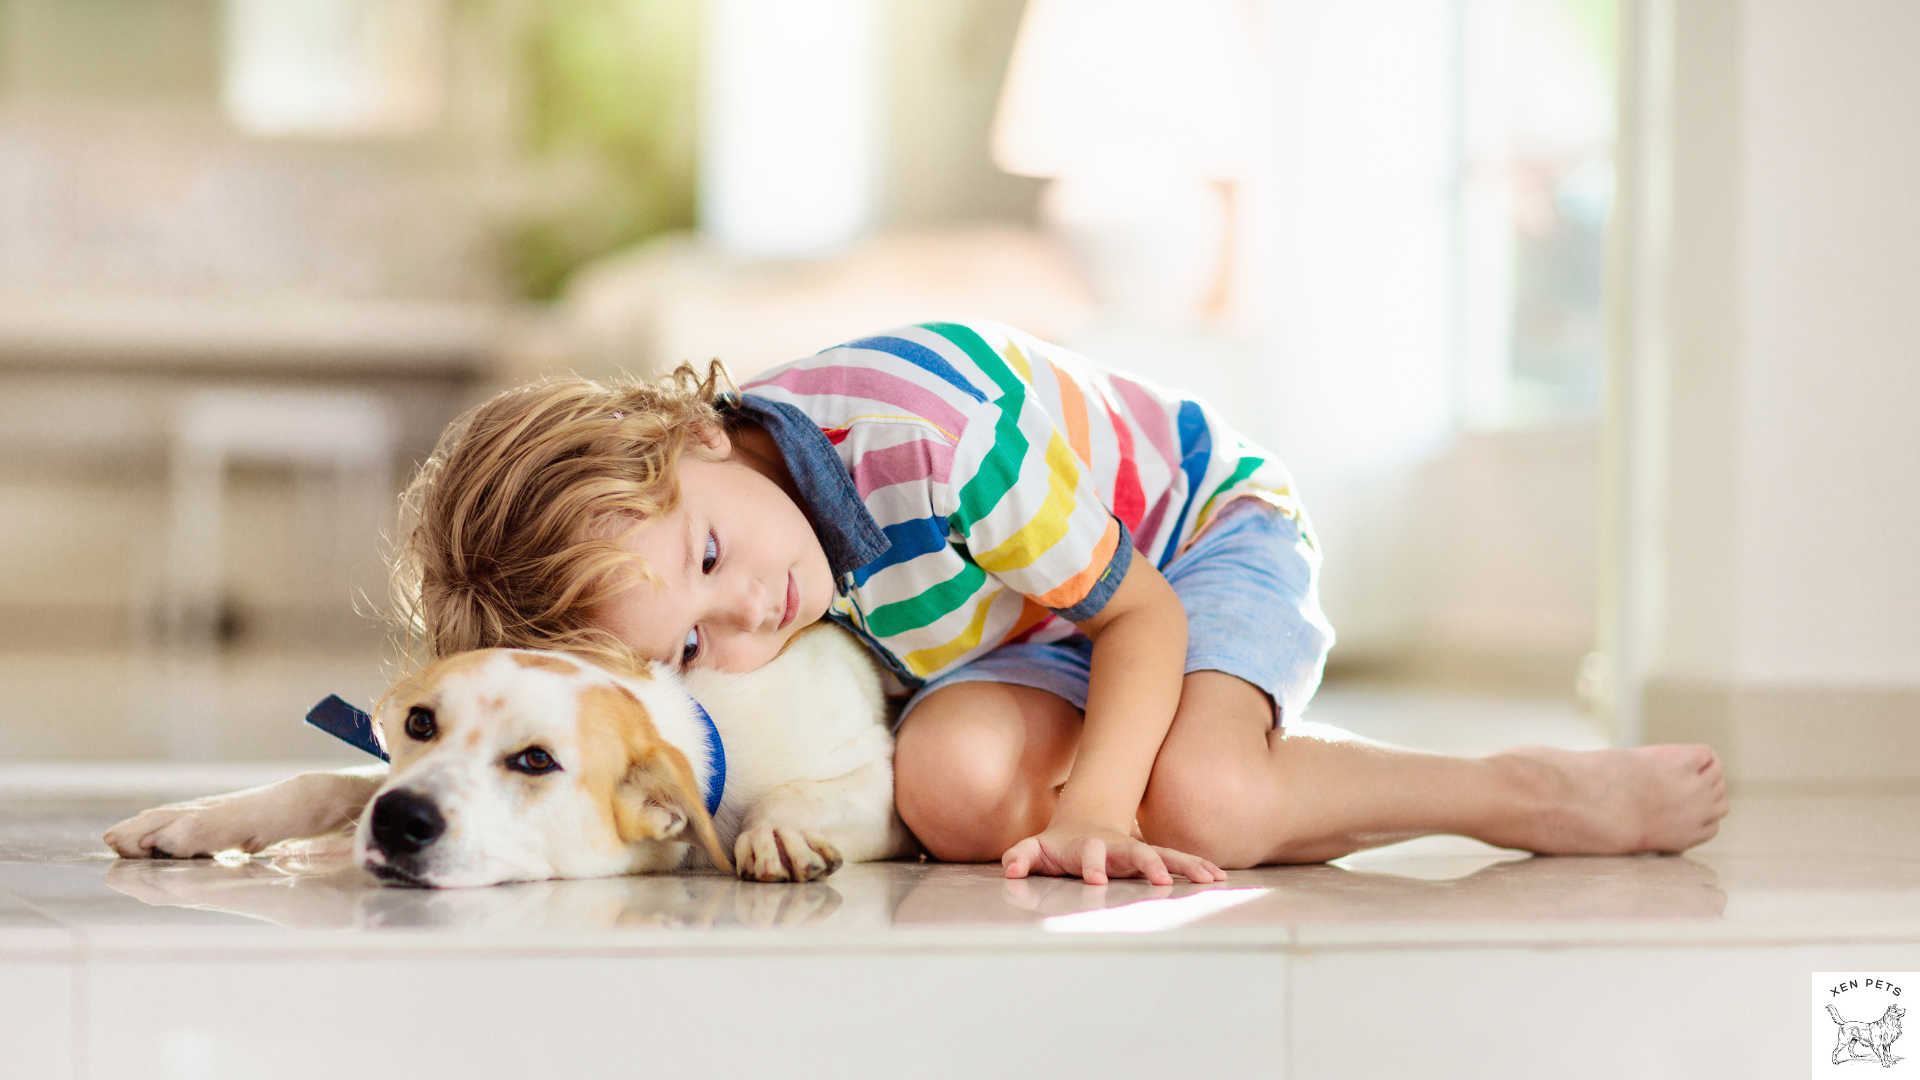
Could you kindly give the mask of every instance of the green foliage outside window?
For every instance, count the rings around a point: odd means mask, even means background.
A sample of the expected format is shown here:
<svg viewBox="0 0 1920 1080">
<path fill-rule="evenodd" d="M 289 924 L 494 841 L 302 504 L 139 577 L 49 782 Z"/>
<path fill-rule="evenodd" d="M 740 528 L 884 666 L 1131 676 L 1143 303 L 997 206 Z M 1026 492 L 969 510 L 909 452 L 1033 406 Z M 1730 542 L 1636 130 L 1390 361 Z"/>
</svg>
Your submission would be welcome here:
<svg viewBox="0 0 1920 1080">
<path fill-rule="evenodd" d="M 581 197 L 547 208 L 515 229 L 508 242 L 509 267 L 519 291 L 532 299 L 552 299 L 573 270 L 595 258 L 661 232 L 692 227 L 695 222 L 699 0 L 543 0 L 530 9 L 522 46 L 529 86 L 528 122 L 529 152 L 561 169 L 585 171 L 592 178 Z"/>
</svg>

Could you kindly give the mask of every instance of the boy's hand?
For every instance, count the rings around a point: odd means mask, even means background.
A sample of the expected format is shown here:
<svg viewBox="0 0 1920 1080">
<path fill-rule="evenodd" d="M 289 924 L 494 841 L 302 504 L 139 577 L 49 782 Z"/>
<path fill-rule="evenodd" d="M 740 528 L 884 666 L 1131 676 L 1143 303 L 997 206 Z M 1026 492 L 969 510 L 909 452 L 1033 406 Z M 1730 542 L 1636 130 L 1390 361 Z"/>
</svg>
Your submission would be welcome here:
<svg viewBox="0 0 1920 1080">
<path fill-rule="evenodd" d="M 1109 877 L 1143 877 L 1155 885 L 1171 885 L 1171 873 L 1177 873 L 1198 884 L 1225 880 L 1225 872 L 1206 860 L 1171 849 L 1151 846 L 1124 832 L 1108 827 L 1055 822 L 1045 832 L 1021 841 L 1001 856 L 1008 879 L 1024 878 L 1030 873 L 1052 876 L 1079 877 L 1091 885 L 1107 884 Z"/>
</svg>

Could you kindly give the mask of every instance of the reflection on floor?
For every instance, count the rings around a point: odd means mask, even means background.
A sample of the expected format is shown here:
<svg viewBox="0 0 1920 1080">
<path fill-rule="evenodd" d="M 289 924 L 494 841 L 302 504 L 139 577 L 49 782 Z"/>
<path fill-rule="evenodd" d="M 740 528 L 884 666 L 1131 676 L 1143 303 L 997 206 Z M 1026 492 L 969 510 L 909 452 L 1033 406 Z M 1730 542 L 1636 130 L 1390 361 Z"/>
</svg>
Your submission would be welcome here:
<svg viewBox="0 0 1920 1080">
<path fill-rule="evenodd" d="M 1200 924 L 1209 929 L 1293 930 L 1292 937 L 1350 933 L 1355 927 L 1417 923 L 1569 923 L 1721 919 L 1728 900 L 1714 869 L 1686 858 L 1551 860 L 1469 855 L 1415 858 L 1369 870 L 1322 866 L 1236 873 L 1227 887 L 1118 885 L 1094 887 L 1059 879 L 1003 880 L 996 867 L 903 864 L 852 867 L 828 880 L 795 887 L 743 883 L 717 875 L 618 878 L 585 882 L 542 882 L 473 890 L 378 889 L 344 857 L 333 855 L 231 862 L 124 861 L 108 864 L 99 879 L 110 891 L 151 906 L 233 914 L 303 931 L 445 928 L 458 931 L 571 932 L 798 927 L 885 935 L 898 930 L 977 927 L 1061 932 L 1094 928 L 1114 932 L 1156 932 Z M 96 892 L 96 900 L 119 907 L 138 923 L 165 926 L 176 921 Z M 0 887 L 18 883 L 24 897 L 43 873 L 22 876 L 0 868 Z M 1198 896 L 1232 896 L 1232 904 L 1187 904 Z"/>
<path fill-rule="evenodd" d="M 97 842 L 105 825 L 219 769 L 0 770 L 0 1003 L 8 1076 L 582 1075 L 713 1071 L 715 1057 L 788 1075 L 1074 1075 L 1111 1070 L 1274 1076 L 1797 1076 L 1809 1031 L 1832 1047 L 1832 1025 L 1805 992 L 1810 971 L 1920 971 L 1920 797 L 1741 797 L 1722 836 L 1685 857 L 1532 858 L 1445 836 L 1392 846 L 1327 865 L 1242 871 L 1213 887 L 1002 880 L 995 867 L 902 863 L 853 866 L 809 886 L 756 885 L 700 874 L 429 891 L 378 887 L 334 852 L 189 862 L 114 861 Z M 1387 693 L 1329 694 L 1314 718 L 1441 749 L 1510 736 L 1581 746 L 1598 737 L 1564 706 L 1465 699 Z"/>
</svg>

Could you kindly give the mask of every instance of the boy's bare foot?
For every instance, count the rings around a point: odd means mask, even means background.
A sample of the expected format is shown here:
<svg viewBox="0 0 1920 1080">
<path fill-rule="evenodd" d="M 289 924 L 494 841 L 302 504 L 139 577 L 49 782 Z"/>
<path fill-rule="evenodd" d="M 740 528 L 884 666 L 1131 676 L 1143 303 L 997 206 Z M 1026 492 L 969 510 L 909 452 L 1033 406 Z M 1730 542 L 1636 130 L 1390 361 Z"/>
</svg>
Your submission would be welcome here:
<svg viewBox="0 0 1920 1080">
<path fill-rule="evenodd" d="M 1681 852 L 1713 837 L 1728 809 L 1725 780 L 1719 759 L 1706 745 L 1657 745 L 1635 748 L 1577 751 L 1535 746 L 1518 747 L 1492 756 L 1487 761 L 1508 771 L 1535 804 L 1513 825 L 1513 835 L 1484 840 L 1546 854 L 1624 854 L 1640 852 Z"/>
</svg>

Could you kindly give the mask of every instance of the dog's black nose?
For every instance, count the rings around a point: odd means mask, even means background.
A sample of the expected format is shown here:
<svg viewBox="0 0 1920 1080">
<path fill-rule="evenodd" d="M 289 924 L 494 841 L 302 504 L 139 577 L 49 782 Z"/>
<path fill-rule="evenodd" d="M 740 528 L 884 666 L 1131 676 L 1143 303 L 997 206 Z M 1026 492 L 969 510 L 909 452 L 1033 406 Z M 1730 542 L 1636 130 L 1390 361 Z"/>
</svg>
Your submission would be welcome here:
<svg viewBox="0 0 1920 1080">
<path fill-rule="evenodd" d="M 371 835 L 378 846 L 391 855 L 411 855 L 432 844 L 445 831 L 445 820 L 431 799 L 406 790 L 392 790 L 381 796 L 372 807 Z"/>
</svg>

